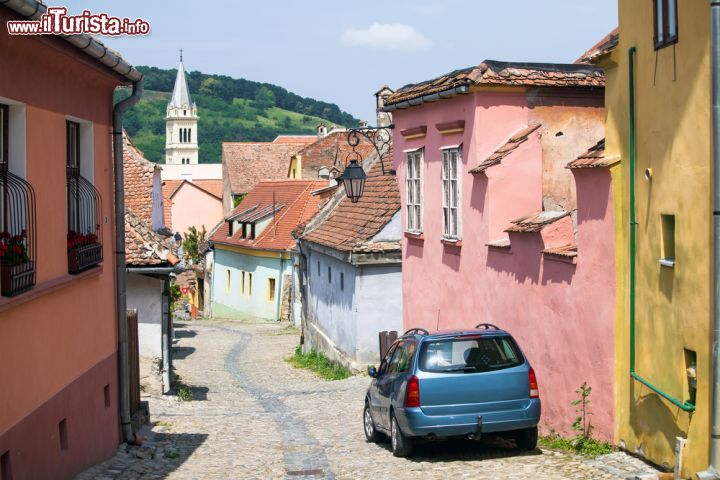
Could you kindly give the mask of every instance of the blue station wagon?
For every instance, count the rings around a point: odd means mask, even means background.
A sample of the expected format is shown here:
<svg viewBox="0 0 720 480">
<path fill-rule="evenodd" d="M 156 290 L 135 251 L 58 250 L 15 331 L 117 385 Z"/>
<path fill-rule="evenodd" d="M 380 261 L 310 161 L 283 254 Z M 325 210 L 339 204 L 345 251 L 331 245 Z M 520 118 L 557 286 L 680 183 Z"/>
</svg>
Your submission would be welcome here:
<svg viewBox="0 0 720 480">
<path fill-rule="evenodd" d="M 433 440 L 456 437 L 478 440 L 485 434 L 492 433 L 511 432 L 520 448 L 531 450 L 536 447 L 541 408 L 537 381 L 533 369 L 510 334 L 492 324 L 481 324 L 472 329 L 459 331 L 431 333 L 419 328 L 409 330 L 391 345 L 378 368 L 368 367 L 368 374 L 373 378 L 366 394 L 363 418 L 365 435 L 369 442 L 380 442 L 386 435 L 390 437 L 393 454 L 398 457 L 410 455 L 414 441 L 418 439 Z"/>
</svg>

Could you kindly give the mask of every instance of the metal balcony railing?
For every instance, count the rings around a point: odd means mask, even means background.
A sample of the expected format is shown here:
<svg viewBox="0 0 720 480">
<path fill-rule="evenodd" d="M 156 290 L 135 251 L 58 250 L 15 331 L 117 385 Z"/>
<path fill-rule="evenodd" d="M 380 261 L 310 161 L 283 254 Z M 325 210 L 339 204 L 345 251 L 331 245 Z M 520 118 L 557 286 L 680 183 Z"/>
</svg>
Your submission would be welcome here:
<svg viewBox="0 0 720 480">
<path fill-rule="evenodd" d="M 102 201 L 99 193 L 91 183 L 80 175 L 78 168 L 67 166 L 67 206 L 68 228 L 67 238 L 68 268 L 68 273 L 75 274 L 99 264 L 103 260 L 102 237 Z"/>
<path fill-rule="evenodd" d="M 8 163 L 0 162 L 0 295 L 5 296 L 13 296 L 31 289 L 35 285 L 36 279 L 36 206 L 34 189 L 30 183 L 8 171 Z"/>
</svg>

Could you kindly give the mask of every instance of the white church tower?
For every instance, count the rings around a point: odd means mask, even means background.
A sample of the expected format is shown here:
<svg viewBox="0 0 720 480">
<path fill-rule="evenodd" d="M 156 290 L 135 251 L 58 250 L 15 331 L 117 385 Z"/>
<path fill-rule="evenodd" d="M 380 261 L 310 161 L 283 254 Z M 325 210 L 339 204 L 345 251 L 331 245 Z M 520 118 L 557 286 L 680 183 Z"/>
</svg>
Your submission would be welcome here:
<svg viewBox="0 0 720 480">
<path fill-rule="evenodd" d="M 197 125 L 198 117 L 195 103 L 191 101 L 183 64 L 181 50 L 179 66 L 171 100 L 167 107 L 166 122 L 166 165 L 197 165 L 199 148 L 197 142 L 198 134 Z"/>
</svg>

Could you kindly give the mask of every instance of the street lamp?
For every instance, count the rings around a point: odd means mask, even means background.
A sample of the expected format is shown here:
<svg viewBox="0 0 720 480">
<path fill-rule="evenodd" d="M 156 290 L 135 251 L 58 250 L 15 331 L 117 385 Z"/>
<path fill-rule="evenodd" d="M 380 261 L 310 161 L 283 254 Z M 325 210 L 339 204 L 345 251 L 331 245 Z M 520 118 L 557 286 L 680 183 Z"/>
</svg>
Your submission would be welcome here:
<svg viewBox="0 0 720 480">
<path fill-rule="evenodd" d="M 342 174 L 336 179 L 343 183 L 347 197 L 350 198 L 352 203 L 357 203 L 364 192 L 364 187 L 367 175 L 363 169 L 358 163 L 356 158 L 353 158 L 347 166 Z"/>
<path fill-rule="evenodd" d="M 364 187 L 367 175 L 358 161 L 362 162 L 362 155 L 355 149 L 360 143 L 362 137 L 369 141 L 374 147 L 381 163 L 382 174 L 394 175 L 396 170 L 385 169 L 383 156 L 389 152 L 392 142 L 391 130 L 395 127 L 391 124 L 385 127 L 366 127 L 351 129 L 348 130 L 347 142 L 352 148 L 346 159 L 347 164 L 344 171 L 336 180 L 343 183 L 347 197 L 350 198 L 353 203 L 357 203 L 364 193 Z"/>
</svg>

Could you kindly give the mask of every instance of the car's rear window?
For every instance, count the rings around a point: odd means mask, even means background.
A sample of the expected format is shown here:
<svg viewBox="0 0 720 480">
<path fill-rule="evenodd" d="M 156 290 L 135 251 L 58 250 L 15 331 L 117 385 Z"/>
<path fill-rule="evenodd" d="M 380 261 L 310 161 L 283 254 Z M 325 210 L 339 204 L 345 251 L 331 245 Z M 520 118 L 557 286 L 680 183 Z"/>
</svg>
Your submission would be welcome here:
<svg viewBox="0 0 720 480">
<path fill-rule="evenodd" d="M 423 342 L 419 359 L 420 369 L 427 372 L 456 373 L 471 373 L 491 371 L 514 367 L 522 364 L 524 360 L 520 351 L 511 336 L 478 336 L 467 336 Z"/>
</svg>

